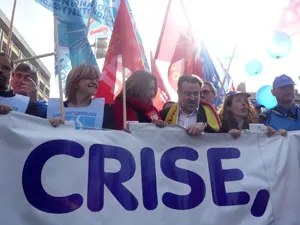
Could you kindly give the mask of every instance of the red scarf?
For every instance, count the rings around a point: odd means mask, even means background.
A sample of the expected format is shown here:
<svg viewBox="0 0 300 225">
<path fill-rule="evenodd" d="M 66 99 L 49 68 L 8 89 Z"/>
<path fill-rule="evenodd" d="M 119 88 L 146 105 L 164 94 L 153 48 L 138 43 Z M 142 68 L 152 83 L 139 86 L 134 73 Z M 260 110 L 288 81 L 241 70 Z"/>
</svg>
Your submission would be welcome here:
<svg viewBox="0 0 300 225">
<path fill-rule="evenodd" d="M 143 113 L 149 120 L 156 120 L 161 119 L 160 115 L 159 115 L 158 111 L 153 105 L 149 104 L 137 99 L 132 98 L 126 100 L 126 115 L 127 121 L 139 121 L 137 114 L 137 112 Z M 119 130 L 123 129 L 123 105 L 122 98 L 118 98 L 115 102 L 114 107 L 114 114 L 115 128 Z"/>
</svg>

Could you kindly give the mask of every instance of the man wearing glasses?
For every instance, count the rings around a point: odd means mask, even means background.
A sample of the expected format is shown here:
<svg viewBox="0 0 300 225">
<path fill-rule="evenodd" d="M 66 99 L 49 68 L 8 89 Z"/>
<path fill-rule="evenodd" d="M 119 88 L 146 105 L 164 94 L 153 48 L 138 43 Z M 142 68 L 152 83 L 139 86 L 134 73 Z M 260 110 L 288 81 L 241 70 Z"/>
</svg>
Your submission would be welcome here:
<svg viewBox="0 0 300 225">
<path fill-rule="evenodd" d="M 216 96 L 216 90 L 211 82 L 206 82 L 208 81 L 204 82 L 203 86 L 201 90 L 201 98 L 202 100 L 207 102 L 211 104 L 213 104 L 213 102 Z"/>
<path fill-rule="evenodd" d="M 215 110 L 211 105 L 204 101 L 200 101 L 200 95 L 203 82 L 201 79 L 194 75 L 184 75 L 179 78 L 178 83 L 178 103 L 174 104 L 172 107 L 164 109 L 159 112 L 164 121 L 154 121 L 158 127 L 162 127 L 166 124 L 177 124 L 185 128 L 187 133 L 190 135 L 199 135 L 203 132 L 218 132 L 220 128 L 220 121 Z"/>
</svg>

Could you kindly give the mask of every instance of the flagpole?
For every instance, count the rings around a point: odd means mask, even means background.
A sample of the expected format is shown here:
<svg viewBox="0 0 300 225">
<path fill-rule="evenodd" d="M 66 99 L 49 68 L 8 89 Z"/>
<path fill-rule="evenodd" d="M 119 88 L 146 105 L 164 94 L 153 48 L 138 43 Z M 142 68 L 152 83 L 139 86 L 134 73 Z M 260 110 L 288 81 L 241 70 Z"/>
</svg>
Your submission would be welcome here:
<svg viewBox="0 0 300 225">
<path fill-rule="evenodd" d="M 163 36 L 166 25 L 166 21 L 169 10 L 171 6 L 172 0 L 169 0 L 166 11 L 163 23 L 162 28 L 158 42 L 158 46 L 157 46 L 154 58 L 157 59 L 158 57 L 158 49 L 160 49 Z"/>
<path fill-rule="evenodd" d="M 154 66 L 152 61 L 155 61 L 153 60 L 152 59 L 153 56 L 152 51 L 150 51 L 150 60 L 151 64 L 150 68 L 151 72 L 150 70 L 151 74 L 153 74 L 153 68 Z"/>
<path fill-rule="evenodd" d="M 16 6 L 17 0 L 14 0 L 13 8 L 12 13 L 10 24 L 8 36 L 8 40 L 5 52 L 8 56 L 9 54 L 9 52 L 11 40 L 13 25 L 14 18 Z"/>
<path fill-rule="evenodd" d="M 123 105 L 123 129 L 127 129 L 127 119 L 126 102 L 126 89 L 125 72 L 125 68 L 122 64 L 122 79 L 123 85 L 122 89 Z M 123 58 L 122 61 L 123 63 Z"/>
<path fill-rule="evenodd" d="M 222 91 L 224 87 L 224 85 L 229 75 L 229 71 L 231 66 L 231 64 L 235 55 L 237 47 L 237 44 L 236 44 L 233 50 L 232 55 L 227 68 L 224 76 L 223 79 L 220 90 L 219 90 L 217 98 L 215 105 L 215 107 L 217 107 L 219 103 Z"/>
<path fill-rule="evenodd" d="M 219 58 L 217 57 L 217 59 L 221 66 L 223 71 L 226 71 L 226 69 Z M 225 90 L 224 85 L 222 89 L 224 91 L 224 93 L 226 93 L 226 90 Z M 220 77 L 218 76 L 219 79 L 220 81 Z M 229 81 L 232 82 L 232 79 Z M 218 74 L 217 74 L 218 75 Z"/>
<path fill-rule="evenodd" d="M 64 104 L 63 101 L 63 90 L 62 85 L 61 70 L 60 57 L 59 42 L 58 35 L 57 22 L 57 18 L 54 14 L 53 19 L 54 17 L 54 28 L 55 46 L 56 60 L 58 76 L 59 86 L 60 103 L 61 119 L 64 120 L 65 120 Z"/>
<path fill-rule="evenodd" d="M 88 35 L 90 26 L 90 22 L 93 14 L 93 9 L 91 9 L 88 20 L 87 25 L 86 33 L 88 37 Z"/>
</svg>

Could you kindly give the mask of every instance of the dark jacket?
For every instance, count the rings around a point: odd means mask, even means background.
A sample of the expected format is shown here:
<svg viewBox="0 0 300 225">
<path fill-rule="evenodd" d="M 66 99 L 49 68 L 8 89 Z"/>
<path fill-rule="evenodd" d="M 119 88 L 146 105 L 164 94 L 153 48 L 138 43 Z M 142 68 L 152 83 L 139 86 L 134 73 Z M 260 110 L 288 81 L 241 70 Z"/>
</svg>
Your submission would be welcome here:
<svg viewBox="0 0 300 225">
<path fill-rule="evenodd" d="M 206 114 L 204 109 L 200 104 L 198 109 L 197 116 L 197 122 L 200 122 L 207 123 L 207 119 Z M 159 113 L 163 120 L 165 120 L 167 116 L 167 115 L 171 108 L 168 108 L 161 110 Z M 216 131 L 215 130 L 211 128 L 209 124 L 208 123 L 206 129 L 205 127 L 205 132 L 212 133 L 216 133 Z"/>
<path fill-rule="evenodd" d="M 228 133 L 228 131 L 232 129 L 236 129 L 239 130 L 239 127 L 237 121 L 233 119 L 231 120 L 225 120 L 221 119 L 222 126 L 221 131 L 223 133 Z M 249 129 L 249 123 L 245 121 L 243 125 L 242 130 Z"/>
</svg>

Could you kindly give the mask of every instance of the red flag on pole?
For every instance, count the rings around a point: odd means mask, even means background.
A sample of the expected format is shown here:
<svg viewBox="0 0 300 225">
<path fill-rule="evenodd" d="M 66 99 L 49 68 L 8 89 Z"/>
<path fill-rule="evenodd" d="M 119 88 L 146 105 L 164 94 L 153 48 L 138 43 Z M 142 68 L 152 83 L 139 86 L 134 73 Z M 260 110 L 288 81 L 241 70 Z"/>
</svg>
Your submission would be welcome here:
<svg viewBox="0 0 300 225">
<path fill-rule="evenodd" d="M 184 21 L 184 16 L 181 5 L 180 0 L 169 0 L 165 17 L 163 25 L 155 55 L 155 59 L 158 59 L 164 61 L 168 61 L 170 62 L 173 57 L 176 47 L 177 43 L 180 39 L 181 35 L 187 28 L 187 24 L 184 24 L 185 20 Z"/>
<path fill-rule="evenodd" d="M 163 79 L 156 65 L 155 59 L 154 58 L 152 54 L 152 52 L 150 52 L 151 62 L 151 71 L 153 75 L 157 78 L 157 86 L 158 88 L 156 97 L 154 99 L 153 103 L 155 107 L 159 110 L 162 109 L 163 105 L 168 101 L 170 100 L 170 96 L 169 95 L 166 87 L 165 87 Z"/>
<path fill-rule="evenodd" d="M 192 37 L 188 37 L 183 35 L 181 35 L 181 37 L 177 43 L 176 49 L 175 51 L 169 67 L 168 74 L 169 81 L 174 90 L 177 90 L 177 82 L 178 78 L 182 75 L 193 74 L 199 76 L 202 80 L 203 78 L 202 67 L 202 63 L 200 57 L 200 52 L 198 51 L 197 42 L 196 44 Z"/>
<path fill-rule="evenodd" d="M 285 32 L 291 35 L 299 34 L 300 28 L 300 0 L 291 0 L 287 7 L 284 10 L 276 30 Z"/>
<path fill-rule="evenodd" d="M 169 0 L 169 2 L 158 45 L 155 56 L 156 59 L 164 61 L 169 61 L 170 65 L 168 71 L 168 80 L 172 88 L 177 92 L 177 82 L 180 76 L 184 74 L 194 74 L 198 76 L 203 79 L 202 66 L 200 58 L 200 53 L 198 49 L 198 44 L 195 38 L 192 34 L 192 29 L 188 20 L 187 13 L 183 4 L 181 0 Z"/>
<path fill-rule="evenodd" d="M 130 70 L 126 75 L 126 77 L 130 76 L 132 72 L 139 70 L 145 70 L 141 54 L 139 49 L 139 45 L 137 40 L 128 9 L 126 4 L 126 0 L 121 0 L 120 6 L 117 15 L 107 53 L 105 60 L 101 79 L 96 96 L 97 97 L 104 97 L 106 103 L 112 103 L 114 99 L 120 92 L 122 88 L 122 66 Z"/>
</svg>

